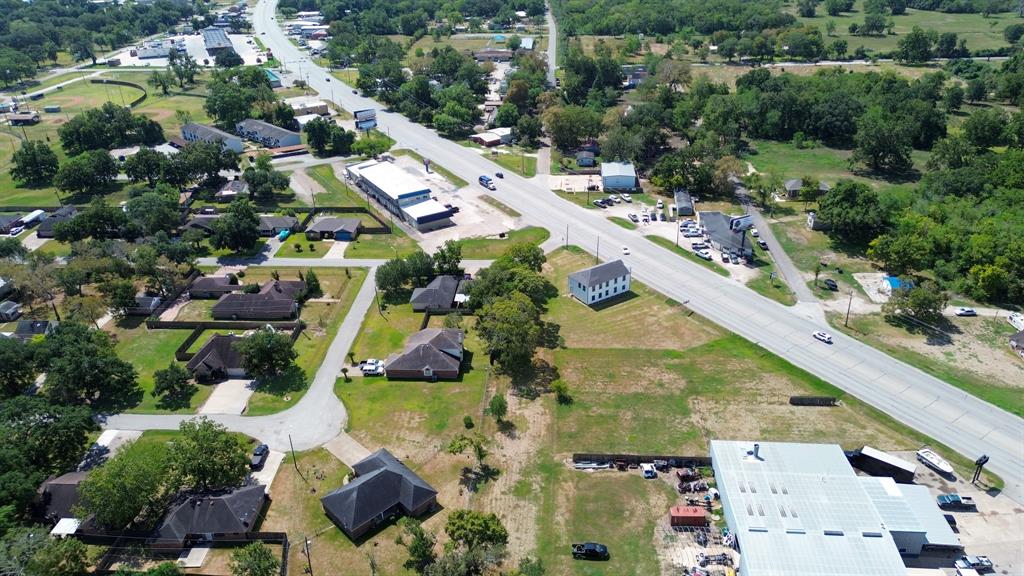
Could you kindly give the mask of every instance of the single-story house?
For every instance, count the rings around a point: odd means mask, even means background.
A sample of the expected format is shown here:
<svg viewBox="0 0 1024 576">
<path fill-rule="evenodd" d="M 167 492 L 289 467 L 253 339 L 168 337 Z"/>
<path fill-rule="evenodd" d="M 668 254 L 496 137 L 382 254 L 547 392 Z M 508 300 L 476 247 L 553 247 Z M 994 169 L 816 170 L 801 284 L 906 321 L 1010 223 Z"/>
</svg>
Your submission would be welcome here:
<svg viewBox="0 0 1024 576">
<path fill-rule="evenodd" d="M 571 294 L 580 301 L 589 305 L 593 305 L 625 293 L 630 290 L 631 282 L 631 272 L 622 260 L 614 260 L 574 272 L 568 276 L 568 286 Z"/>
<path fill-rule="evenodd" d="M 226 294 L 241 290 L 243 286 L 237 282 L 233 284 L 228 276 L 203 276 L 195 279 L 188 288 L 190 299 L 217 299 Z"/>
<path fill-rule="evenodd" d="M 10 230 L 15 227 L 20 225 L 22 215 L 18 214 L 13 214 L 11 215 L 0 215 L 0 234 L 9 234 Z"/>
<path fill-rule="evenodd" d="M 219 202 L 229 202 L 245 194 L 248 190 L 248 184 L 243 180 L 237 179 L 226 182 L 214 195 L 214 199 Z"/>
<path fill-rule="evenodd" d="M 473 52 L 473 57 L 478 63 L 485 62 L 507 62 L 512 60 L 514 54 L 513 51 L 505 49 L 483 49 Z"/>
<path fill-rule="evenodd" d="M 54 524 L 63 518 L 75 518 L 73 508 L 77 506 L 80 500 L 79 485 L 89 475 L 89 471 L 74 471 L 46 480 L 37 491 L 36 517 Z"/>
<path fill-rule="evenodd" d="M 466 281 L 456 276 L 443 275 L 435 277 L 427 286 L 420 288 L 415 288 L 410 298 L 410 302 L 414 311 L 419 312 L 430 310 L 447 310 L 458 306 L 457 300 L 459 295 L 465 295 L 467 287 Z"/>
<path fill-rule="evenodd" d="M 135 306 L 126 310 L 126 314 L 132 316 L 150 316 L 161 304 L 163 299 L 159 296 L 150 296 L 144 294 L 135 296 Z"/>
<path fill-rule="evenodd" d="M 596 161 L 594 152 L 589 151 L 578 151 L 575 155 L 577 166 L 582 167 L 591 167 L 595 166 Z"/>
<path fill-rule="evenodd" d="M 20 306 L 18 303 L 9 300 L 0 301 L 0 321 L 7 322 L 11 322 L 18 319 L 22 314 Z"/>
<path fill-rule="evenodd" d="M 488 131 L 488 132 L 477 133 L 469 137 L 470 140 L 482 146 L 491 147 L 501 144 L 501 139 L 498 135 Z"/>
<path fill-rule="evenodd" d="M 787 198 L 791 199 L 795 199 L 799 197 L 800 190 L 802 189 L 804 184 L 803 179 L 799 178 L 785 181 L 784 186 Z M 825 193 L 830 190 L 830 186 L 824 182 L 819 182 L 818 188 L 820 193 Z"/>
<path fill-rule="evenodd" d="M 218 214 L 211 214 L 207 215 L 197 215 L 193 217 L 182 226 L 182 231 L 189 229 L 196 229 L 208 234 L 213 232 L 213 223 L 222 216 Z"/>
<path fill-rule="evenodd" d="M 632 163 L 624 162 L 605 162 L 601 164 L 601 174 L 603 190 L 607 191 L 612 190 L 635 190 L 638 186 L 638 182 L 636 172 Z"/>
<path fill-rule="evenodd" d="M 223 320 L 287 320 L 297 316 L 299 308 L 298 299 L 306 289 L 306 284 L 302 281 L 284 281 L 272 280 L 263 285 L 260 291 L 254 294 L 238 293 L 225 294 L 213 305 L 212 312 L 214 319 Z"/>
<path fill-rule="evenodd" d="M 324 116 L 329 115 L 330 111 L 327 103 L 320 98 L 308 96 L 299 96 L 285 99 L 284 102 L 292 108 L 295 116 L 299 116 L 313 114 Z"/>
<path fill-rule="evenodd" d="M 512 144 L 513 134 L 512 128 L 508 127 L 495 127 L 497 128 L 492 128 L 489 132 L 498 136 L 501 144 Z"/>
<path fill-rule="evenodd" d="M 1009 337 L 1009 342 L 1011 349 L 1012 349 L 1020 354 L 1023 359 L 1024 357 L 1024 330 L 1023 330 Z"/>
<path fill-rule="evenodd" d="M 77 213 L 77 208 L 72 205 L 65 205 L 56 210 L 40 222 L 36 230 L 37 237 L 42 238 L 53 238 L 56 224 L 71 220 Z"/>
<path fill-rule="evenodd" d="M 732 217 L 717 211 L 698 211 L 698 221 L 703 227 L 708 235 L 711 246 L 720 251 L 736 254 L 746 258 L 752 257 L 753 252 L 753 241 L 749 238 L 746 230 L 733 231 L 730 227 Z"/>
<path fill-rule="evenodd" d="M 212 493 L 183 496 L 170 509 L 154 533 L 151 544 L 153 548 L 180 549 L 209 540 L 211 536 L 244 538 L 248 533 L 255 532 L 261 520 L 263 508 L 267 498 L 264 485 L 256 484 L 248 486 Z"/>
<path fill-rule="evenodd" d="M 254 119 L 246 119 L 237 123 L 235 127 L 238 134 L 245 138 L 259 143 L 269 148 L 276 148 L 301 144 L 301 137 L 299 133 L 288 130 L 263 121 Z"/>
<path fill-rule="evenodd" d="M 312 225 L 308 226 L 305 232 L 307 239 L 312 240 L 317 240 L 330 239 L 342 241 L 352 241 L 357 238 L 361 227 L 361 220 L 357 218 L 345 218 L 327 217 L 316 220 Z"/>
<path fill-rule="evenodd" d="M 519 50 L 526 51 L 530 51 L 534 50 L 535 44 L 535 38 L 531 37 L 521 37 L 521 42 Z"/>
<path fill-rule="evenodd" d="M 677 189 L 674 193 L 674 202 L 677 216 L 692 216 L 694 212 L 693 200 L 689 192 L 685 189 Z"/>
<path fill-rule="evenodd" d="M 244 146 L 241 138 L 221 130 L 214 127 L 204 125 L 190 122 L 182 126 L 181 131 L 182 138 L 187 142 L 203 141 L 206 142 L 218 142 L 223 146 L 237 153 L 242 153 Z"/>
<path fill-rule="evenodd" d="M 464 350 L 464 334 L 462 330 L 429 328 L 420 331 L 408 338 L 403 352 L 390 355 L 384 363 L 385 374 L 390 379 L 414 379 L 419 380 L 458 379 L 460 372 Z"/>
<path fill-rule="evenodd" d="M 259 215 L 259 232 L 261 236 L 275 236 L 284 230 L 293 231 L 297 227 L 298 221 L 295 217 L 291 216 Z"/>
<path fill-rule="evenodd" d="M 245 378 L 245 371 L 242 365 L 241 356 L 235 348 L 235 344 L 244 339 L 240 336 L 215 334 L 200 348 L 186 365 L 187 369 L 197 381 L 203 381 L 218 380 L 226 378 Z"/>
<path fill-rule="evenodd" d="M 298 125 L 300 132 L 306 130 L 306 125 L 310 122 L 314 120 L 322 119 L 322 116 L 315 114 L 304 114 L 295 116 L 295 121 Z"/>
<path fill-rule="evenodd" d="M 649 76 L 649 73 L 645 65 L 631 64 L 626 64 L 621 66 L 621 71 L 623 78 L 623 88 L 630 89 L 635 88 Z"/>
<path fill-rule="evenodd" d="M 23 340 L 30 340 L 37 336 L 50 336 L 57 328 L 60 322 L 45 320 L 19 320 L 13 336 Z"/>
<path fill-rule="evenodd" d="M 354 480 L 320 499 L 325 513 L 350 539 L 358 539 L 395 516 L 419 517 L 436 505 L 437 491 L 386 450 L 382 448 L 353 466 Z"/>
</svg>

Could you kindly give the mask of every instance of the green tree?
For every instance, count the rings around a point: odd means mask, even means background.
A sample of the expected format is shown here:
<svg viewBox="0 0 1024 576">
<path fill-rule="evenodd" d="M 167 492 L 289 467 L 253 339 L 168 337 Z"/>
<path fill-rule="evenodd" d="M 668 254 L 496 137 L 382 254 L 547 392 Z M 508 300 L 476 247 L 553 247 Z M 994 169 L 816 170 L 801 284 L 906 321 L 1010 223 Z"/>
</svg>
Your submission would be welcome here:
<svg viewBox="0 0 1024 576">
<path fill-rule="evenodd" d="M 238 66 L 242 66 L 244 62 L 240 56 L 232 49 L 227 49 L 219 52 L 215 57 L 215 63 L 218 67 L 225 68 L 230 68 Z"/>
<path fill-rule="evenodd" d="M 4 238 L 0 236 L 0 260 L 5 260 L 12 263 L 18 263 L 24 260 L 29 255 L 28 251 L 19 239 L 10 237 Z"/>
<path fill-rule="evenodd" d="M 261 542 L 256 541 L 232 553 L 230 566 L 233 576 L 276 576 L 280 569 L 280 561 L 271 549 Z"/>
<path fill-rule="evenodd" d="M 260 236 L 259 231 L 259 218 L 252 203 L 244 199 L 237 199 L 231 203 L 225 211 L 225 215 L 213 222 L 211 240 L 215 248 L 225 248 L 236 252 L 250 250 L 255 247 Z"/>
<path fill-rule="evenodd" d="M 538 246 L 527 243 L 517 243 L 509 247 L 493 264 L 500 268 L 509 268 L 522 267 L 539 273 L 546 260 L 543 250 Z"/>
<path fill-rule="evenodd" d="M 847 241 L 858 243 L 862 243 L 872 240 L 886 228 L 889 215 L 880 202 L 877 192 L 871 187 L 864 183 L 843 179 L 820 198 L 817 215 L 830 226 L 830 233 Z"/>
<path fill-rule="evenodd" d="M 436 540 L 432 534 L 424 529 L 418 520 L 404 516 L 398 523 L 403 532 L 397 537 L 397 542 L 406 548 L 410 557 L 403 563 L 404 567 L 422 574 L 427 567 L 435 562 L 436 558 L 434 551 Z"/>
<path fill-rule="evenodd" d="M 0 397 L 7 398 L 22 394 L 34 382 L 36 374 L 33 350 L 30 345 L 21 340 L 14 338 L 0 338 Z"/>
<path fill-rule="evenodd" d="M 246 450 L 236 437 L 223 426 L 205 417 L 184 421 L 179 426 L 180 438 L 175 441 L 174 449 L 170 454 L 171 467 L 175 474 L 176 484 L 185 488 L 199 490 L 207 490 L 236 487 L 242 484 L 248 473 L 248 459 Z"/>
<path fill-rule="evenodd" d="M 885 112 L 879 107 L 875 106 L 868 109 L 858 122 L 857 132 L 854 138 L 855 148 L 851 158 L 852 162 L 862 162 L 868 165 L 871 169 L 886 172 L 900 172 L 906 170 L 912 166 L 910 139 L 904 126 L 893 117 Z"/>
<path fill-rule="evenodd" d="M 114 278 L 105 281 L 99 285 L 99 291 L 103 296 L 106 304 L 113 316 L 120 319 L 124 318 L 128 309 L 135 307 L 135 296 L 136 290 L 134 284 L 131 280 L 127 279 Z"/>
<path fill-rule="evenodd" d="M 931 35 L 918 26 L 914 26 L 911 32 L 901 38 L 898 42 L 898 47 L 896 53 L 896 59 L 901 62 L 907 64 L 920 64 L 926 62 L 931 59 L 933 40 Z"/>
<path fill-rule="evenodd" d="M 935 145 L 927 162 L 928 170 L 956 169 L 970 166 L 978 155 L 979 150 L 962 135 L 955 134 L 939 140 Z"/>
<path fill-rule="evenodd" d="M 275 192 L 279 192 L 287 189 L 290 183 L 289 178 L 286 174 L 275 170 L 271 168 L 266 169 L 249 167 L 243 174 L 243 178 L 248 185 L 250 193 L 254 199 L 266 202 L 272 202 L 274 198 Z"/>
<path fill-rule="evenodd" d="M 106 150 L 91 150 L 69 159 L 60 165 L 52 180 L 56 188 L 63 192 L 73 194 L 90 194 L 99 192 L 106 188 L 113 182 L 119 171 L 116 163 Z"/>
<path fill-rule="evenodd" d="M 176 228 L 180 218 L 180 210 L 177 193 L 170 194 L 163 192 L 146 192 L 140 195 L 130 198 L 125 206 L 125 210 L 130 220 L 140 226 L 145 234 L 152 235 L 162 231 L 170 233 Z"/>
<path fill-rule="evenodd" d="M 305 276 L 306 288 L 306 296 L 315 298 L 323 295 L 323 293 L 321 285 L 317 275 L 313 269 L 308 269 Z"/>
<path fill-rule="evenodd" d="M 405 261 L 399 257 L 388 261 L 376 269 L 375 280 L 377 286 L 385 295 L 385 299 L 393 299 L 403 292 L 408 281 L 408 276 L 406 269 Z"/>
<path fill-rule="evenodd" d="M 168 95 L 171 89 L 174 85 L 175 77 L 173 73 L 169 71 L 168 72 L 154 71 L 149 76 L 147 83 L 151 86 L 159 89 L 164 96 Z"/>
<path fill-rule="evenodd" d="M 492 417 L 494 417 L 496 421 L 500 422 L 504 420 L 508 410 L 508 403 L 503 394 L 497 394 L 492 397 L 488 405 L 488 411 Z"/>
<path fill-rule="evenodd" d="M 485 343 L 485 348 L 492 359 L 496 360 L 503 372 L 511 374 L 520 373 L 532 365 L 533 355 L 541 340 L 540 312 L 527 296 L 519 292 L 513 292 L 507 296 L 486 304 L 479 310 L 476 328 Z"/>
<path fill-rule="evenodd" d="M 500 127 L 511 127 L 516 126 L 520 118 L 520 114 L 515 104 L 510 102 L 506 102 L 499 107 L 495 116 L 495 124 Z"/>
<path fill-rule="evenodd" d="M 130 526 L 147 512 L 157 512 L 150 509 L 161 501 L 169 468 L 169 457 L 166 445 L 134 442 L 122 448 L 117 454 L 102 465 L 92 471 L 79 487 L 81 509 L 87 514 L 92 514 L 99 525 L 115 530 L 121 530 Z"/>
<path fill-rule="evenodd" d="M 181 408 L 188 407 L 191 398 L 198 389 L 191 381 L 191 376 L 187 370 L 179 364 L 172 361 L 167 367 L 154 372 L 154 388 L 152 392 L 152 396 L 163 396 L 161 404 L 173 408 Z"/>
<path fill-rule="evenodd" d="M 889 298 L 882 306 L 882 313 L 889 318 L 905 315 L 924 322 L 934 322 L 942 319 L 942 312 L 948 303 L 948 296 L 933 281 L 928 280 L 908 288 L 905 281 L 903 287 L 894 289 Z"/>
<path fill-rule="evenodd" d="M 417 251 L 405 257 L 405 265 L 404 269 L 407 277 L 412 282 L 415 287 L 421 287 L 426 285 L 434 276 L 434 263 L 431 256 L 422 251 Z"/>
<path fill-rule="evenodd" d="M 332 131 L 331 129 L 332 123 L 328 120 L 321 118 L 316 118 L 306 123 L 304 130 L 307 136 L 307 142 L 319 155 L 323 155 L 329 145 Z"/>
<path fill-rule="evenodd" d="M 986 100 L 988 93 L 988 89 L 985 82 L 982 78 L 975 78 L 968 81 L 967 85 L 966 96 L 967 101 L 972 103 Z"/>
<path fill-rule="evenodd" d="M 477 462 L 477 467 L 482 471 L 486 469 L 485 460 L 489 453 L 486 440 L 481 434 L 460 434 L 452 439 L 446 447 L 447 452 L 454 455 L 463 453 L 467 450 L 470 450 Z"/>
<path fill-rule="evenodd" d="M 484 546 L 502 546 L 508 544 L 508 532 L 495 513 L 483 513 L 472 510 L 460 509 L 450 512 L 445 527 L 445 532 L 454 543 L 461 544 L 470 550 Z"/>
<path fill-rule="evenodd" d="M 960 109 L 964 101 L 965 95 L 964 89 L 959 84 L 953 84 L 946 89 L 943 95 L 943 103 L 945 110 L 949 113 L 955 113 Z"/>
<path fill-rule="evenodd" d="M 570 105 L 562 107 L 553 107 L 543 113 L 543 124 L 554 145 L 561 150 L 568 151 L 577 148 L 584 139 L 597 137 L 601 131 L 601 116 L 596 112 L 588 108 Z"/>
<path fill-rule="evenodd" d="M 47 184 L 53 179 L 59 169 L 59 163 L 56 155 L 48 144 L 42 141 L 25 140 L 21 145 L 19 149 L 14 153 L 10 170 L 11 177 L 19 182 L 35 186 Z"/>
<path fill-rule="evenodd" d="M 964 136 L 968 142 L 980 148 L 988 148 L 1002 145 L 1006 143 L 1005 130 L 1008 120 L 1006 114 L 997 109 L 980 109 L 971 114 L 963 123 L 962 127 Z"/>
<path fill-rule="evenodd" d="M 841 59 L 845 57 L 847 53 L 848 47 L 848 42 L 844 39 L 838 38 L 832 42 L 830 50 L 837 59 Z"/>
<path fill-rule="evenodd" d="M 25 576 L 81 576 L 87 573 L 88 566 L 86 545 L 76 538 L 50 538 L 34 555 L 24 572 Z"/>
<path fill-rule="evenodd" d="M 150 148 L 141 148 L 137 153 L 125 159 L 123 166 L 124 172 L 132 182 L 140 182 L 145 181 L 150 187 L 154 187 L 163 174 L 168 164 L 168 159 L 166 154 Z"/>
<path fill-rule="evenodd" d="M 826 31 L 828 36 L 834 36 L 837 26 L 834 20 L 831 19 L 826 22 Z"/>
<path fill-rule="evenodd" d="M 521 145 L 531 147 L 535 146 L 537 141 L 543 133 L 543 127 L 540 119 L 532 115 L 521 115 L 518 120 L 514 132 L 516 138 Z"/>
<path fill-rule="evenodd" d="M 78 322 L 84 324 L 95 324 L 98 330 L 99 327 L 97 323 L 99 319 L 106 315 L 107 311 L 103 299 L 97 296 L 77 295 L 66 296 L 64 303 L 64 319 L 67 321 Z"/>
<path fill-rule="evenodd" d="M 462 258 L 461 243 L 454 240 L 448 240 L 438 248 L 433 255 L 432 260 L 434 267 L 434 272 L 438 275 L 456 275 L 461 273 L 461 264 Z"/>
<path fill-rule="evenodd" d="M 137 383 L 137 374 L 133 366 L 117 357 L 110 337 L 106 332 L 91 330 L 84 325 L 71 322 L 63 322 L 43 341 L 40 356 L 43 371 L 47 373 L 44 391 L 53 401 L 63 404 L 86 404 L 98 407 L 123 406 L 135 401 L 141 391 Z"/>
<path fill-rule="evenodd" d="M 270 378 L 282 374 L 292 366 L 297 356 L 290 337 L 285 333 L 266 330 L 260 330 L 236 343 L 235 347 L 241 358 L 242 364 L 247 374 L 259 378 Z"/>
</svg>

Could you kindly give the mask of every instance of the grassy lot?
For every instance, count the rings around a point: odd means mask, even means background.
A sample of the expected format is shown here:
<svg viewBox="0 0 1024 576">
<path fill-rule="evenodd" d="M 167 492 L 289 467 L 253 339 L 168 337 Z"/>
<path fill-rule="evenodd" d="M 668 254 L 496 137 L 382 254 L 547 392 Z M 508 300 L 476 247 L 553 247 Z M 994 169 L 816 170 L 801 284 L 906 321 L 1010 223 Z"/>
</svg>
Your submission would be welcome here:
<svg viewBox="0 0 1024 576">
<path fill-rule="evenodd" d="M 536 175 L 537 158 L 534 156 L 528 156 L 511 153 L 500 153 L 496 155 L 486 156 L 500 166 L 506 169 L 525 177 L 530 178 Z"/>
<path fill-rule="evenodd" d="M 351 87 L 355 87 L 358 80 L 359 74 L 358 69 L 344 69 L 342 70 L 338 70 L 332 71 L 332 75 Z"/>
<path fill-rule="evenodd" d="M 226 248 L 213 248 L 209 239 L 204 240 L 202 245 L 207 251 L 202 255 L 211 257 L 222 258 L 243 258 L 256 256 L 264 250 L 268 239 L 262 237 L 257 240 L 256 244 L 252 249 L 236 252 Z"/>
<path fill-rule="evenodd" d="M 662 247 L 668 249 L 685 258 L 691 261 L 701 265 L 727 278 L 730 274 L 725 268 L 716 262 L 702 259 L 697 256 L 691 251 L 676 245 L 674 242 L 661 236 L 652 235 L 648 235 L 644 237 Z"/>
<path fill-rule="evenodd" d="M 179 321 L 206 321 L 213 320 L 212 315 L 212 308 L 217 301 L 214 299 L 193 299 L 180 308 L 174 320 Z M 243 278 L 240 282 L 246 282 Z"/>
<path fill-rule="evenodd" d="M 300 239 L 294 241 L 290 239 L 282 245 L 275 254 L 275 257 L 318 259 L 324 257 L 331 245 L 331 243 L 319 241 L 309 241 L 302 237 L 296 237 Z"/>
<path fill-rule="evenodd" d="M 169 410 L 159 407 L 159 399 L 151 394 L 154 384 L 153 376 L 155 371 L 166 368 L 168 364 L 174 362 L 174 351 L 184 342 L 191 332 L 190 330 L 149 330 L 141 319 L 132 318 L 114 325 L 108 325 L 108 329 L 117 341 L 115 350 L 120 358 L 132 363 L 138 373 L 138 381 L 144 393 L 140 403 L 128 411 L 136 413 L 192 413 L 206 401 L 213 389 L 211 386 L 200 385 L 197 392 L 192 397 L 188 408 Z"/>
<path fill-rule="evenodd" d="M 767 251 L 755 245 L 754 250 L 754 264 L 757 268 L 759 273 L 757 277 L 747 282 L 746 286 L 758 293 L 789 307 L 796 303 L 796 297 L 770 258 Z M 775 279 L 770 278 L 772 273 L 776 274 Z"/>
<path fill-rule="evenodd" d="M 511 244 L 524 243 L 535 245 L 539 245 L 548 239 L 550 235 L 547 229 L 536 227 L 527 227 L 522 229 L 510 231 L 505 239 L 493 238 L 468 238 L 460 241 L 463 258 L 472 259 L 493 259 L 499 257 Z"/>
<path fill-rule="evenodd" d="M 468 182 L 454 174 L 449 170 L 431 161 L 430 167 L 431 171 L 438 173 L 445 177 L 451 183 L 457 188 L 461 188 L 467 186 Z M 406 149 L 391 150 L 391 153 L 395 156 L 410 156 L 422 162 L 425 157 L 414 151 Z"/>
<path fill-rule="evenodd" d="M 1024 375 L 1024 369 L 1007 344 L 1007 338 L 1016 331 L 1004 319 L 982 318 L 956 319 L 958 327 L 965 333 L 962 338 L 956 335 L 952 337 L 953 343 L 923 345 L 928 335 L 910 334 L 903 328 L 889 324 L 879 315 L 851 315 L 849 328 L 844 327 L 842 315 L 832 315 L 829 319 L 835 327 L 890 355 L 1011 413 L 1024 417 L 1024 391 L 1020 384 Z"/>
<path fill-rule="evenodd" d="M 71 255 L 71 244 L 57 241 L 52 239 L 50 239 L 37 249 L 36 251 L 42 253 L 49 254 L 55 257 L 65 257 Z"/>
<path fill-rule="evenodd" d="M 369 311 L 353 344 L 352 353 L 356 361 L 368 358 L 384 359 L 388 354 L 399 351 L 403 348 L 406 337 L 419 330 L 422 319 L 422 314 L 413 312 L 411 306 L 407 304 L 387 306 L 383 313 L 373 306 Z"/>
<path fill-rule="evenodd" d="M 315 268 L 325 297 L 339 300 L 332 303 L 308 303 L 303 306 L 300 317 L 307 325 L 294 345 L 298 356 L 295 362 L 302 374 L 285 375 L 262 385 L 250 398 L 247 410 L 248 415 L 263 415 L 278 412 L 292 406 L 301 398 L 322 362 L 329 347 L 367 275 L 366 268 Z M 260 283 L 270 278 L 271 269 L 250 267 L 244 281 Z M 278 269 L 281 278 L 296 278 L 300 269 Z"/>
<path fill-rule="evenodd" d="M 823 262 L 829 265 L 829 269 L 823 269 L 819 278 L 829 277 L 836 280 L 842 293 L 854 290 L 862 294 L 864 290 L 851 274 L 855 273 L 875 271 L 870 261 L 859 252 L 859 248 L 842 245 L 822 232 L 809 230 L 801 217 L 784 221 L 772 221 L 770 225 L 776 239 L 797 268 L 803 272 L 813 275 L 816 265 Z M 816 288 L 816 292 L 821 296 L 833 297 L 834 293 L 826 294 L 827 290 Z M 835 266 L 844 270 L 843 274 L 834 273 Z"/>
<path fill-rule="evenodd" d="M 628 230 L 636 230 L 638 226 L 628 219 L 616 216 L 612 216 L 607 218 L 614 223 Z"/>
<path fill-rule="evenodd" d="M 318 165 L 306 170 L 307 174 L 325 189 L 325 193 L 318 194 L 316 198 L 321 206 L 341 207 L 356 206 L 367 206 L 367 201 L 361 197 L 343 182 L 336 177 L 332 165 Z"/>
<path fill-rule="evenodd" d="M 812 75 L 821 70 L 838 68 L 854 72 L 876 72 L 891 71 L 910 79 L 916 79 L 927 73 L 936 71 L 939 66 L 904 66 L 891 62 L 881 62 L 876 64 L 841 64 L 826 66 L 808 66 L 804 65 L 788 66 L 773 66 L 767 69 L 773 74 L 781 74 L 785 72 L 802 76 Z M 716 62 L 710 65 L 700 64 L 693 66 L 693 76 L 697 77 L 702 75 L 715 82 L 728 84 L 730 88 L 735 88 L 736 79 L 751 71 L 752 67 Z M 851 50 L 858 45 L 851 43 Z M 832 39 L 826 39 L 826 43 L 830 43 Z"/>
<path fill-rule="evenodd" d="M 406 65 L 417 60 L 416 52 L 419 48 L 427 57 L 434 48 L 439 50 L 446 46 L 450 46 L 459 52 L 480 50 L 492 44 L 491 37 L 479 36 L 466 37 L 462 36 L 442 37 L 439 42 L 435 42 L 432 36 L 427 35 L 422 38 L 413 44 L 408 51 L 404 61 Z"/>
<path fill-rule="evenodd" d="M 513 209 L 490 195 L 484 194 L 480 196 L 481 200 L 507 215 L 516 218 L 521 216 L 521 213 Z"/>
<path fill-rule="evenodd" d="M 568 192 L 561 190 L 556 190 L 555 193 L 559 196 L 582 207 L 590 209 L 598 209 L 592 202 L 599 199 L 607 200 L 612 194 L 601 192 L 589 192 L 584 191 L 574 192 Z M 639 193 L 631 193 L 632 200 L 636 204 L 645 204 L 649 206 L 655 206 L 658 199 L 647 194 Z"/>
<path fill-rule="evenodd" d="M 826 23 L 832 19 L 836 24 L 835 38 L 845 39 L 848 43 L 850 53 L 860 45 L 872 51 L 890 51 L 895 50 L 900 39 L 909 33 L 914 26 L 919 26 L 926 31 L 933 30 L 939 33 L 953 32 L 966 41 L 968 49 L 973 50 L 1001 48 L 1007 45 L 1002 33 L 1007 25 L 1024 22 L 1015 12 L 996 14 L 985 17 L 980 14 L 955 14 L 911 9 L 907 9 L 906 14 L 892 17 L 894 24 L 893 35 L 872 36 L 868 37 L 850 35 L 848 29 L 851 23 L 861 24 L 864 20 L 863 0 L 858 0 L 855 4 L 855 12 L 847 13 L 834 17 L 828 15 L 820 5 L 814 18 L 798 18 L 803 24 L 820 27 L 822 38 L 826 38 Z M 790 9 L 796 15 L 795 5 Z M 830 43 L 832 38 L 825 41 Z"/>
</svg>

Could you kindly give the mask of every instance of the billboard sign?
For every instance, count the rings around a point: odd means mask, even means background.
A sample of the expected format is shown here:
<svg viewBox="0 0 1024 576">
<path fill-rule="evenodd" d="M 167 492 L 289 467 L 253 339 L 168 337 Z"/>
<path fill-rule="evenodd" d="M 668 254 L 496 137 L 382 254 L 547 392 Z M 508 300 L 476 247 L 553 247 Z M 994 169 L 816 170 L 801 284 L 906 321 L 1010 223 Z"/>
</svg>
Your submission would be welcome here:
<svg viewBox="0 0 1024 576">
<path fill-rule="evenodd" d="M 373 109 L 357 110 L 353 113 L 355 118 L 355 126 L 357 130 L 362 130 L 367 131 L 377 127 L 376 110 Z"/>
<path fill-rule="evenodd" d="M 733 217 L 730 221 L 729 227 L 731 231 L 742 231 L 753 227 L 752 215 L 744 215 L 742 216 Z"/>
</svg>

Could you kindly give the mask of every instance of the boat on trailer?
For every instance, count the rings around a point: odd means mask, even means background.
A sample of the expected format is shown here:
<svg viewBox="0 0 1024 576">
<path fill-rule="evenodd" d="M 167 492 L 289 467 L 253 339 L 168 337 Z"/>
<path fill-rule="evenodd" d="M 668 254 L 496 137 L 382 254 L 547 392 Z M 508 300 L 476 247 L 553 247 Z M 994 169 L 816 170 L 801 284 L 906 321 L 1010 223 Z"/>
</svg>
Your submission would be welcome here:
<svg viewBox="0 0 1024 576">
<path fill-rule="evenodd" d="M 951 464 L 946 460 L 930 449 L 926 448 L 922 448 L 916 452 L 917 459 L 929 467 L 937 471 L 946 475 L 954 475 L 954 470 Z"/>
</svg>

